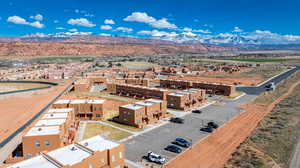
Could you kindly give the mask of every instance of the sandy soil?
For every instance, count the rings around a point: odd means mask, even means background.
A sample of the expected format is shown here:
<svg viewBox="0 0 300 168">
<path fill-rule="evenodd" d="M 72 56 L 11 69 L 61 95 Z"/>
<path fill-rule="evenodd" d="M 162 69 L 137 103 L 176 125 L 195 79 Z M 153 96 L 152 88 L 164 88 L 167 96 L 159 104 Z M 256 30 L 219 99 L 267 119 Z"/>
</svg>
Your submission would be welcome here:
<svg viewBox="0 0 300 168">
<path fill-rule="evenodd" d="M 11 95 L 6 98 L 0 99 L 0 116 L 1 114 L 0 121 L 0 141 L 2 141 L 10 135 L 34 116 L 44 107 L 60 93 L 65 89 L 69 82 L 65 82 L 65 84 L 57 86 L 52 88 L 41 90 L 41 93 L 34 92 L 34 94 L 26 93 L 30 96 L 13 96 Z"/>
<path fill-rule="evenodd" d="M 183 80 L 196 81 L 202 82 L 217 83 L 221 83 L 234 85 L 239 84 L 237 85 L 253 86 L 258 84 L 262 82 L 262 78 L 258 77 L 250 77 L 244 78 L 246 77 L 227 78 L 223 77 L 225 78 L 206 77 L 194 76 L 196 77 L 190 76 L 185 76 L 181 77 L 177 76 L 170 76 L 169 79 Z"/>
</svg>

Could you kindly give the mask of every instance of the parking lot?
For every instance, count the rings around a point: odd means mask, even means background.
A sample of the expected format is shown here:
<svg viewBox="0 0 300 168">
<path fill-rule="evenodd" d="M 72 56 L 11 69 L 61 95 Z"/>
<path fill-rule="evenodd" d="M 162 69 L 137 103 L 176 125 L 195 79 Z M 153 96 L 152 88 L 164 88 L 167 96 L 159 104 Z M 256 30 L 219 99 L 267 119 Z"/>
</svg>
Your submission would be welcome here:
<svg viewBox="0 0 300 168">
<path fill-rule="evenodd" d="M 210 121 L 214 121 L 221 126 L 229 120 L 241 112 L 238 108 L 234 108 L 256 97 L 253 95 L 246 95 L 241 98 L 235 101 L 229 100 L 224 100 L 223 105 L 212 105 L 207 107 L 203 109 L 201 114 L 197 114 L 191 113 L 184 116 L 185 123 L 183 124 L 171 123 L 171 122 L 160 127 L 128 140 L 125 142 L 127 159 L 136 162 L 141 162 L 142 156 L 146 155 L 148 151 L 152 151 L 161 155 L 167 158 L 167 160 L 176 156 L 176 154 L 168 151 L 165 151 L 164 148 L 177 138 L 180 137 L 190 141 L 194 143 L 210 134 L 203 132 L 199 130 L 204 126 Z"/>
</svg>

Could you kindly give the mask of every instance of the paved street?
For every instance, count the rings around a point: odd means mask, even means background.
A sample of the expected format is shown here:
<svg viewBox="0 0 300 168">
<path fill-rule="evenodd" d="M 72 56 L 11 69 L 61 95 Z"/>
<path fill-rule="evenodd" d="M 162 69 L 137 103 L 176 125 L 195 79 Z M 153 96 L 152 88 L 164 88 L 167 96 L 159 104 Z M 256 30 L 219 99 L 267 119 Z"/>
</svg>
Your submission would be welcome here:
<svg viewBox="0 0 300 168">
<path fill-rule="evenodd" d="M 208 122 L 210 121 L 214 121 L 221 125 L 225 124 L 226 122 L 242 112 L 238 107 L 242 104 L 250 102 L 256 98 L 261 92 L 265 91 L 264 87 L 267 83 L 272 82 L 276 84 L 290 75 L 294 72 L 300 69 L 299 67 L 291 70 L 274 78 L 265 84 L 261 86 L 257 87 L 239 87 L 237 90 L 245 92 L 247 94 L 236 100 L 220 100 L 223 102 L 218 105 L 211 105 L 207 107 L 202 109 L 203 113 L 201 114 L 195 114 L 191 113 L 183 117 L 186 123 L 182 124 L 168 123 L 162 126 L 140 135 L 126 141 L 125 140 L 126 150 L 126 156 L 128 160 L 135 162 L 139 162 L 144 155 L 149 151 L 153 151 L 162 155 L 169 159 L 175 156 L 176 154 L 169 152 L 165 151 L 164 148 L 165 147 L 172 142 L 175 138 L 180 137 L 196 142 L 203 138 L 207 136 L 208 134 L 200 131 L 200 128 Z"/>
</svg>

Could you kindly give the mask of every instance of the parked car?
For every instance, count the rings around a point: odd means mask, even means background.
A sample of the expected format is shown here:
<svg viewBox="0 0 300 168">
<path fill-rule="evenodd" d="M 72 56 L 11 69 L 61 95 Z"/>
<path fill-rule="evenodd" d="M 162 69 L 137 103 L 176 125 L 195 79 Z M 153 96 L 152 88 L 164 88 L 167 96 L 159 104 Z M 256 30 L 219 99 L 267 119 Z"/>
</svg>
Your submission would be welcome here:
<svg viewBox="0 0 300 168">
<path fill-rule="evenodd" d="M 182 138 L 176 138 L 175 141 L 172 142 L 172 143 L 182 147 L 190 147 L 191 145 L 192 144 L 188 141 Z"/>
<path fill-rule="evenodd" d="M 207 127 L 211 127 L 215 129 L 216 129 L 220 126 L 214 122 L 208 122 L 207 125 Z"/>
<path fill-rule="evenodd" d="M 201 131 L 211 133 L 215 130 L 211 127 L 204 127 L 200 129 Z"/>
<path fill-rule="evenodd" d="M 184 119 L 177 117 L 172 117 L 170 120 L 171 122 L 183 124 L 184 123 Z"/>
<path fill-rule="evenodd" d="M 165 149 L 165 150 L 170 151 L 176 153 L 181 153 L 182 151 L 182 149 L 175 145 L 168 145 Z"/>
<path fill-rule="evenodd" d="M 200 110 L 192 110 L 192 113 L 196 113 L 201 114 L 203 112 Z"/>
<path fill-rule="evenodd" d="M 153 152 L 149 151 L 146 157 L 148 161 L 160 164 L 164 164 L 166 161 L 166 159 L 160 155 Z"/>
</svg>

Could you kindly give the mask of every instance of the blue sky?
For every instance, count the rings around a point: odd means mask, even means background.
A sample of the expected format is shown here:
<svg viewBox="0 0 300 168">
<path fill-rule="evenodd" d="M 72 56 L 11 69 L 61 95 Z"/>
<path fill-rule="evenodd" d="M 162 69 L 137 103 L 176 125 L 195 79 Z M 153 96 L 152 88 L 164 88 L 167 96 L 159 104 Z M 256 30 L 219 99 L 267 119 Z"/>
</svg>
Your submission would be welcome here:
<svg viewBox="0 0 300 168">
<path fill-rule="evenodd" d="M 260 31 L 270 35 L 295 35 L 287 38 L 297 38 L 300 33 L 300 0 L 153 0 L 149 1 L 135 0 L 46 0 L 2 0 L 0 3 L 0 36 L 16 36 L 37 33 L 52 34 L 62 32 L 76 33 L 83 32 L 89 32 L 95 34 L 103 34 L 144 37 L 151 36 L 149 37 L 173 36 L 184 33 L 193 36 L 197 35 L 201 36 L 239 33 L 244 34 L 255 34 L 256 31 Z"/>
</svg>

